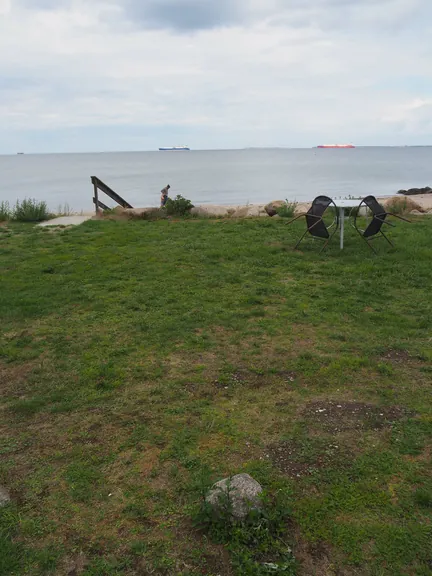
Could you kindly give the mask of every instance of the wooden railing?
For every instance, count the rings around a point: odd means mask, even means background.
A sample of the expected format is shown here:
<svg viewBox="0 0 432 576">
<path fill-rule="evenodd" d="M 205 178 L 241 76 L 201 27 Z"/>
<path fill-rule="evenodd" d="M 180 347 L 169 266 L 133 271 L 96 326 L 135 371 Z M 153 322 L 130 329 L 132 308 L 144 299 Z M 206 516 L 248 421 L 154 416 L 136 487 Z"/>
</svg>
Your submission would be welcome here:
<svg viewBox="0 0 432 576">
<path fill-rule="evenodd" d="M 123 208 L 134 208 L 132 206 L 113 190 L 96 176 L 92 176 L 91 179 L 94 189 L 93 204 L 94 202 L 97 215 L 99 208 L 103 210 L 109 210 L 109 207 L 103 203 L 99 199 L 99 190 L 104 193 L 108 196 Z"/>
</svg>

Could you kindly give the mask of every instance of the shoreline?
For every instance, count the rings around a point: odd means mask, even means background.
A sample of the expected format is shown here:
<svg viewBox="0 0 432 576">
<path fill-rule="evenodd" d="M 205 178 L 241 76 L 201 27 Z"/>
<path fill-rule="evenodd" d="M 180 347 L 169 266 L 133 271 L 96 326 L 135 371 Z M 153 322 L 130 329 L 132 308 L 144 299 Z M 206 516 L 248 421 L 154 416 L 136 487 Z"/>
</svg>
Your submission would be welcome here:
<svg viewBox="0 0 432 576">
<path fill-rule="evenodd" d="M 264 217 L 270 217 L 264 208 L 272 204 L 285 203 L 285 200 L 275 200 L 269 203 L 259 203 L 239 205 L 219 204 L 203 204 L 194 206 L 190 214 L 205 217 L 216 217 L 241 218 Z M 410 196 L 395 195 L 378 197 L 376 198 L 385 206 L 391 201 L 396 199 L 400 201 L 404 198 L 409 202 L 412 202 L 420 208 L 419 213 L 428 213 L 432 212 L 432 194 L 422 194 L 424 195 Z M 139 217 L 144 214 L 158 209 L 158 207 L 147 207 L 127 209 L 117 207 L 114 209 L 118 215 L 122 214 Z M 311 207 L 311 202 L 297 202 L 295 210 L 296 214 L 305 212 Z M 361 200 L 358 199 L 359 205 Z"/>
</svg>

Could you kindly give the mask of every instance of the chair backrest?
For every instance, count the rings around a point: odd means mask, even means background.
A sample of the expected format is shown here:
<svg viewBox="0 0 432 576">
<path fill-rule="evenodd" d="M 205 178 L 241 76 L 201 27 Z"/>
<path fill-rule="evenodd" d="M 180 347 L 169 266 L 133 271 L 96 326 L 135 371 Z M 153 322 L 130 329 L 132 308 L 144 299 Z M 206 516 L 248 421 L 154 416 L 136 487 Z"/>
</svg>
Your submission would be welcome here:
<svg viewBox="0 0 432 576">
<path fill-rule="evenodd" d="M 329 238 L 329 233 L 326 225 L 323 220 L 320 220 L 329 206 L 333 203 L 332 199 L 326 196 L 318 196 L 313 200 L 311 207 L 306 214 L 307 227 L 310 234 L 317 237 L 324 238 Z"/>
<path fill-rule="evenodd" d="M 363 203 L 371 210 L 373 217 L 371 223 L 367 227 L 363 233 L 363 236 L 366 238 L 371 237 L 379 233 L 387 216 L 386 210 L 384 208 L 377 200 L 374 196 L 368 196 L 363 199 Z"/>
</svg>

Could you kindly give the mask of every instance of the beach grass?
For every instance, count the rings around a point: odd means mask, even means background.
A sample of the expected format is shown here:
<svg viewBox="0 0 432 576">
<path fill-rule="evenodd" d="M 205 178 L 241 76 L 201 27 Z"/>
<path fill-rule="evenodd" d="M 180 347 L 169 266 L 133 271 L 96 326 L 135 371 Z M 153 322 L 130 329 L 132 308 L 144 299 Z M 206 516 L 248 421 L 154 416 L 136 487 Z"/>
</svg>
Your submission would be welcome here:
<svg viewBox="0 0 432 576">
<path fill-rule="evenodd" d="M 53 217 L 49 211 L 46 202 L 33 199 L 26 198 L 20 202 L 20 200 L 16 201 L 15 205 L 11 207 L 8 201 L 4 201 L 0 203 L 0 222 L 12 221 L 19 222 L 40 222 L 49 219 Z"/>
<path fill-rule="evenodd" d="M 305 224 L 301 220 L 288 227 L 282 219 L 233 220 L 89 221 L 74 228 L 40 228 L 25 224 L 0 225 L 0 485 L 8 489 L 13 503 L 0 509 L 0 574 L 5 575 L 250 575 L 267 574 L 328 575 L 427 575 L 431 573 L 431 462 L 432 300 L 429 293 L 432 280 L 432 219 L 426 217 L 409 224 L 401 222 L 389 232 L 397 248 L 376 240 L 377 257 L 348 225 L 343 252 L 336 239 L 322 256 L 319 244 L 307 238 L 299 252 L 292 249 Z M 264 486 L 268 504 L 260 528 L 225 528 L 208 522 L 203 511 L 203 496 L 211 482 L 242 471 L 250 474 Z M 285 553 L 290 561 L 277 564 Z"/>
</svg>

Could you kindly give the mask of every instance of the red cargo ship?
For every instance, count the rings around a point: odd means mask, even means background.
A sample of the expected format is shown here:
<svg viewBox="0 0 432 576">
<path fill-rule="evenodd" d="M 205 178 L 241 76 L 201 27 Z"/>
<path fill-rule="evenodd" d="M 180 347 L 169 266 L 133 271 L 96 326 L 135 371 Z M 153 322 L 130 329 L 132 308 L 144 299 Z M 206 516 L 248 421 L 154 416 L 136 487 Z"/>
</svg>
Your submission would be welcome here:
<svg viewBox="0 0 432 576">
<path fill-rule="evenodd" d="M 316 148 L 355 148 L 355 146 L 351 144 L 329 144 L 325 145 L 320 145 Z"/>
</svg>

